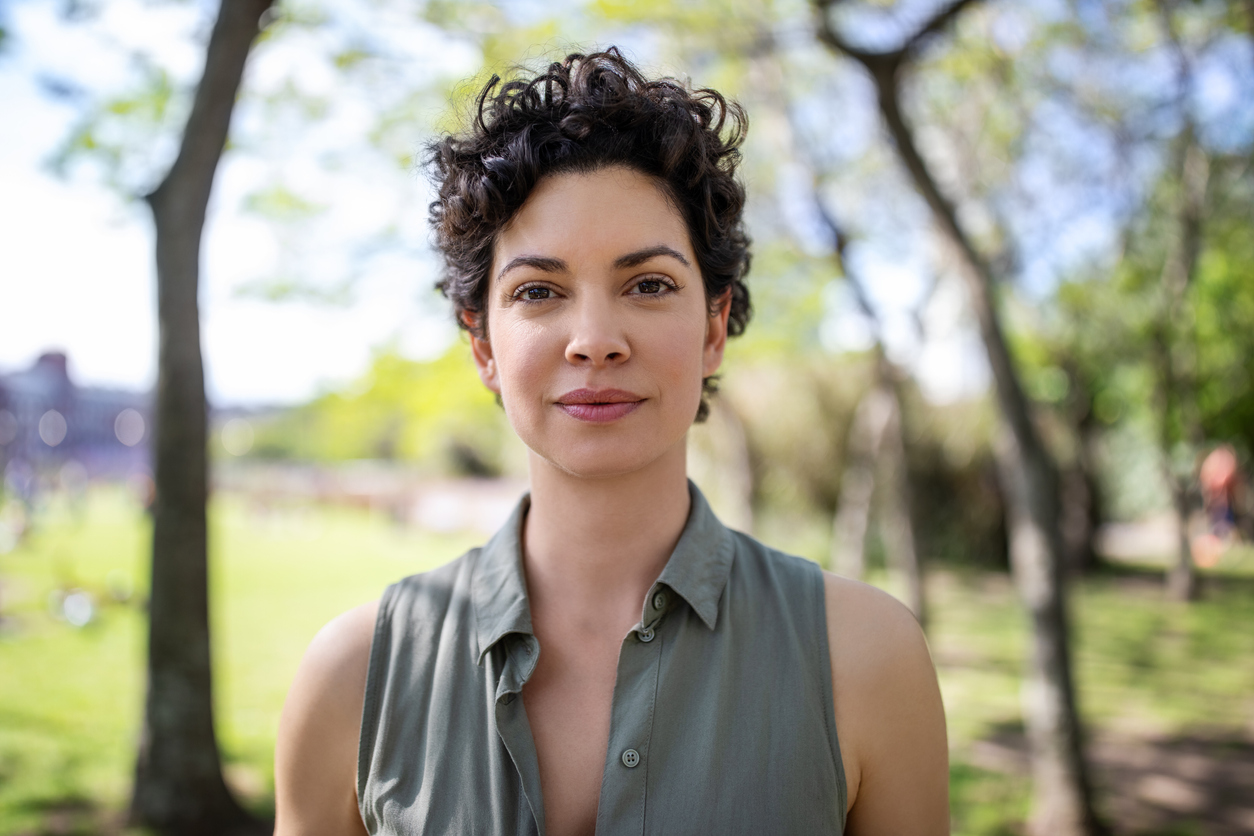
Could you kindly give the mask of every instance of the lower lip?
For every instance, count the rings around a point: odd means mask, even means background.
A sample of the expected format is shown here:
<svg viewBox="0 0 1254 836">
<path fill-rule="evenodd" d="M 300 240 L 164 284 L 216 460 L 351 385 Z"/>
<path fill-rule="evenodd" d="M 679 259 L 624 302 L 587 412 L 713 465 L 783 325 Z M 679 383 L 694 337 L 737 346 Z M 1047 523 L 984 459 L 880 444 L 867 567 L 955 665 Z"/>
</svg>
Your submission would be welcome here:
<svg viewBox="0 0 1254 836">
<path fill-rule="evenodd" d="M 607 423 L 615 421 L 634 411 L 642 403 L 638 402 L 567 404 L 557 404 L 565 413 L 576 419 L 591 423 Z"/>
</svg>

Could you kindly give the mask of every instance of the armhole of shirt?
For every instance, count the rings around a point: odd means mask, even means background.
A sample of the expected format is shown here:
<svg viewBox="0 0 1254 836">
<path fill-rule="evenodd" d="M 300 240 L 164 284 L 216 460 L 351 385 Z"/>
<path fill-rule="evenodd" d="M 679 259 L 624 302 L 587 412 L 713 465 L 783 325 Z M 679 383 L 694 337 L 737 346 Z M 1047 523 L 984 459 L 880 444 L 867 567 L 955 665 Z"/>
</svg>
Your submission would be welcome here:
<svg viewBox="0 0 1254 836">
<path fill-rule="evenodd" d="M 818 663 L 820 671 L 825 672 L 820 678 L 823 684 L 823 711 L 834 764 L 837 773 L 839 813 L 843 832 L 846 822 L 848 802 L 848 794 L 847 781 L 836 726 L 834 706 L 834 673 L 832 669 L 828 627 L 824 574 L 817 564 L 812 564 L 814 568 L 813 575 L 816 579 L 815 587 L 819 618 L 819 639 L 818 643 L 821 654 Z"/>
<path fill-rule="evenodd" d="M 359 811 L 365 820 L 366 790 L 380 718 L 378 708 L 380 690 L 384 685 L 391 654 L 390 639 L 392 612 L 400 586 L 398 582 L 387 587 L 380 601 L 372 639 L 364 697 L 359 739 L 357 766 L 357 792 Z"/>
</svg>

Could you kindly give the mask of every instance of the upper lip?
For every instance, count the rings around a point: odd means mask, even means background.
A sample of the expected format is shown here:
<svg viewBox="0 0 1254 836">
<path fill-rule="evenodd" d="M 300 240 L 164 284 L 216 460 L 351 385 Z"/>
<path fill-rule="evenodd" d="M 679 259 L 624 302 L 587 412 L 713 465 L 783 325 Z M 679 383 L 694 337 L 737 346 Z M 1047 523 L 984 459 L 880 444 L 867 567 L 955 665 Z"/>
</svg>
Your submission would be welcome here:
<svg viewBox="0 0 1254 836">
<path fill-rule="evenodd" d="M 559 397 L 557 402 L 565 405 L 582 404 L 630 403 L 644 400 L 641 396 L 628 391 L 616 389 L 596 389 L 582 388 L 567 392 Z"/>
</svg>

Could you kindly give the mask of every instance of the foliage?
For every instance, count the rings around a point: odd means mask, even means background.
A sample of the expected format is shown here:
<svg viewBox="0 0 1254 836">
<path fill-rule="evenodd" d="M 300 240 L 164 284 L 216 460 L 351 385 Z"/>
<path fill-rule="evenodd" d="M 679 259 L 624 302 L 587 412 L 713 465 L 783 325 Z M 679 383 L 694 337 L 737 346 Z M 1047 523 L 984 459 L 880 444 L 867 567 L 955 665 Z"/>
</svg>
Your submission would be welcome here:
<svg viewBox="0 0 1254 836">
<path fill-rule="evenodd" d="M 503 469 L 507 429 L 503 413 L 476 375 L 466 340 L 458 340 L 442 356 L 430 361 L 410 361 L 391 349 L 378 351 L 368 372 L 344 391 L 328 393 L 305 405 L 258 422 L 254 455 L 263 458 L 327 462 L 367 459 L 397 460 L 416 464 L 434 472 L 456 472 L 484 475 L 498 473 Z"/>
</svg>

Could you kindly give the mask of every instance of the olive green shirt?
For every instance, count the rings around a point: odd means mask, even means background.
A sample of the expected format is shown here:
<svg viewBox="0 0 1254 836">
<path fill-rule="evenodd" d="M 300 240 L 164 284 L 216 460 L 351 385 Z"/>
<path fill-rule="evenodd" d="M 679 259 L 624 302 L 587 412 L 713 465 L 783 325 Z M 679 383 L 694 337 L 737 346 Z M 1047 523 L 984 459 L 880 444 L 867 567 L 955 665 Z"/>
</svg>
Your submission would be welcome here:
<svg viewBox="0 0 1254 836">
<path fill-rule="evenodd" d="M 835 726 L 823 579 L 817 564 L 773 550 L 720 524 L 696 486 L 690 483 L 691 509 L 685 528 L 663 571 L 643 602 L 641 619 L 622 641 L 613 696 L 609 740 L 597 809 L 596 834 L 841 834 L 845 822 L 846 786 Z M 536 750 L 521 693 L 542 651 L 532 627 L 519 538 L 530 500 L 525 496 L 506 525 L 485 545 L 440 568 L 390 585 L 381 601 L 370 658 L 359 747 L 358 794 L 363 821 L 371 834 L 543 834 L 545 817 Z"/>
</svg>

